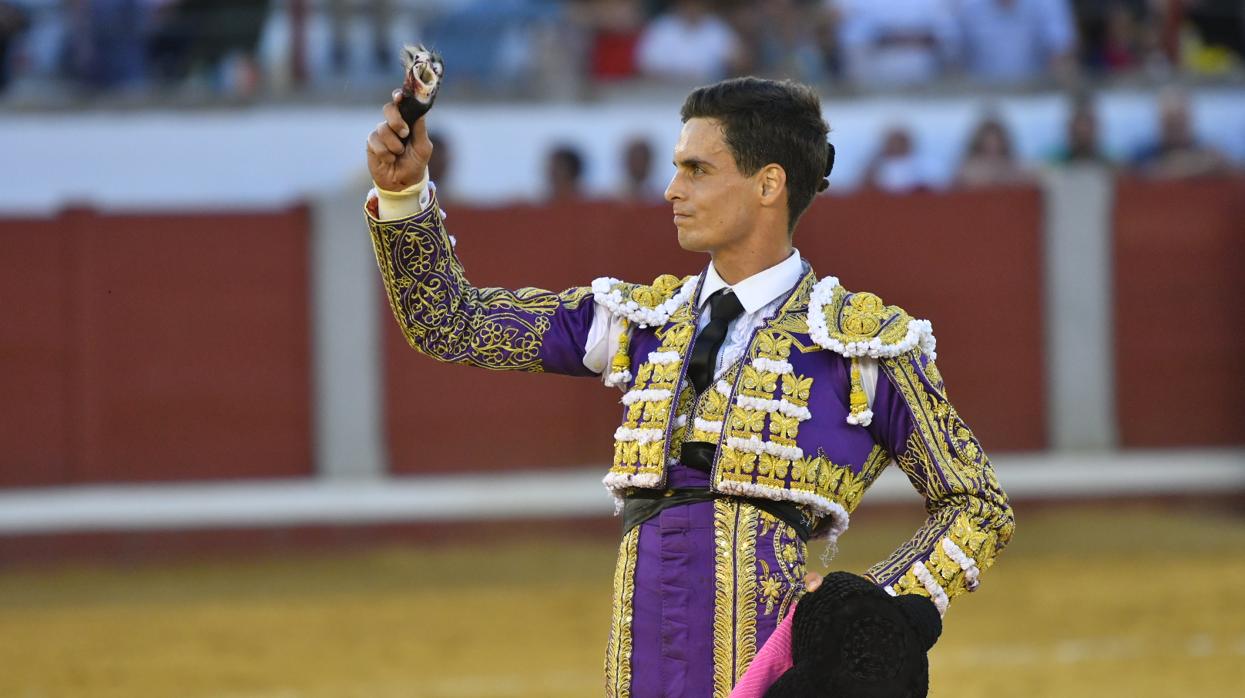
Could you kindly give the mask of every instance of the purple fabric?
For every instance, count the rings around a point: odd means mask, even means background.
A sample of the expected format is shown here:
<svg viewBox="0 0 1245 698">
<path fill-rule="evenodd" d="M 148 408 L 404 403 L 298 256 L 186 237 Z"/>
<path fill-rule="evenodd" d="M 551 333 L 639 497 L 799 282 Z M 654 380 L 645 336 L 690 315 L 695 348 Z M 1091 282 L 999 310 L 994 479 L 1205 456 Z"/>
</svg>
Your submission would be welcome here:
<svg viewBox="0 0 1245 698">
<path fill-rule="evenodd" d="M 715 664 L 713 656 L 717 550 L 714 519 L 715 503 L 711 501 L 672 507 L 641 525 L 638 544 L 632 627 L 631 696 L 635 698 L 713 696 Z M 778 592 L 783 599 L 800 590 L 794 588 L 804 572 L 803 545 L 794 564 L 782 563 L 773 543 L 774 533 L 761 534 L 756 529 L 740 530 L 735 550 L 751 543 L 746 537 L 755 539 L 756 566 L 740 573 L 751 577 L 758 591 L 755 647 L 758 651 L 778 624 L 779 604 L 772 602 L 769 614 L 759 583 L 763 563 L 777 577 L 785 579 Z M 670 487 L 707 486 L 708 475 L 677 464 L 670 470 Z M 786 577 L 777 572 L 781 569 L 789 570 Z"/>
<path fill-rule="evenodd" d="M 542 367 L 546 372 L 576 376 L 590 376 L 595 374 L 583 365 L 584 349 L 595 312 L 595 303 L 589 295 L 581 301 L 577 307 L 571 307 L 565 304 L 559 307 L 551 319 L 550 329 L 543 334 L 539 354 Z"/>
</svg>

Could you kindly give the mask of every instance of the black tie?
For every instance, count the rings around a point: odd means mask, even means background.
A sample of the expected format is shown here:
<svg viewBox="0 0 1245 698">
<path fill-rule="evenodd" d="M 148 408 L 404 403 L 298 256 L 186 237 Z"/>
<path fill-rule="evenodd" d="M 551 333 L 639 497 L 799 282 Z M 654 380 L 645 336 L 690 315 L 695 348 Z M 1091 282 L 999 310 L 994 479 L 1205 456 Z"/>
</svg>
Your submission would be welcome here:
<svg viewBox="0 0 1245 698">
<path fill-rule="evenodd" d="M 729 323 L 742 313 L 743 307 L 734 293 L 727 287 L 714 293 L 709 299 L 710 309 L 710 321 L 695 340 L 690 359 L 687 373 L 698 393 L 703 392 L 712 382 L 715 372 L 717 355 L 726 336 Z"/>
</svg>

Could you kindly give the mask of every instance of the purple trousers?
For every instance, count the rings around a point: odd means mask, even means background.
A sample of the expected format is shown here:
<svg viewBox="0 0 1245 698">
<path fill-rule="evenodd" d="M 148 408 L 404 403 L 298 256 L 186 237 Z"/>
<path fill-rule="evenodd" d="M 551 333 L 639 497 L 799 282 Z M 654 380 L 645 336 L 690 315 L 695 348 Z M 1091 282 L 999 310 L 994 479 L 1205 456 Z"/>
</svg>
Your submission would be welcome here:
<svg viewBox="0 0 1245 698">
<path fill-rule="evenodd" d="M 737 499 L 726 497 L 672 507 L 627 533 L 621 543 L 615 571 L 613 612 L 605 666 L 607 696 L 639 698 L 725 698 L 790 606 L 802 593 L 806 549 L 791 527 L 771 515 Z M 671 471 L 669 487 L 705 486 L 707 475 L 677 465 Z"/>
</svg>

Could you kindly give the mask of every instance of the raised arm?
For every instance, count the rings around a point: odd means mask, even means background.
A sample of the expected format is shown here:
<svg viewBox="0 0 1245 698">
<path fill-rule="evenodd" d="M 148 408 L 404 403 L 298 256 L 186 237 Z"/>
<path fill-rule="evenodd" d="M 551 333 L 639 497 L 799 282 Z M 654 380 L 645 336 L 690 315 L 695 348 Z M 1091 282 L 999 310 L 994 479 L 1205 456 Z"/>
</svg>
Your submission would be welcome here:
<svg viewBox="0 0 1245 698">
<path fill-rule="evenodd" d="M 497 370 L 543 371 L 576 375 L 594 375 L 584 364 L 585 348 L 596 313 L 590 287 L 578 287 L 559 293 L 536 289 L 475 288 L 468 282 L 453 247 L 432 188 L 423 191 L 423 176 L 432 151 L 423 118 L 416 121 L 410 133 L 396 106 L 401 94 L 395 94 L 394 101 L 385 106 L 385 118 L 368 138 L 368 165 L 377 189 L 387 193 L 389 208 L 406 208 L 396 217 L 383 209 L 378 197 L 369 197 L 366 214 L 387 297 L 402 333 L 413 348 L 437 360 Z M 392 204 L 405 201 L 407 206 Z"/>
<path fill-rule="evenodd" d="M 925 499 L 928 519 L 912 538 L 883 561 L 872 567 L 866 575 L 893 594 L 914 593 L 930 597 L 943 613 L 952 597 L 977 588 L 979 574 L 992 564 L 998 552 L 1010 541 L 1014 527 L 1013 512 L 980 444 L 947 399 L 943 382 L 932 359 L 917 349 L 899 356 L 880 360 L 881 373 L 873 406 L 875 416 L 870 429 L 878 443 L 885 447 Z"/>
</svg>

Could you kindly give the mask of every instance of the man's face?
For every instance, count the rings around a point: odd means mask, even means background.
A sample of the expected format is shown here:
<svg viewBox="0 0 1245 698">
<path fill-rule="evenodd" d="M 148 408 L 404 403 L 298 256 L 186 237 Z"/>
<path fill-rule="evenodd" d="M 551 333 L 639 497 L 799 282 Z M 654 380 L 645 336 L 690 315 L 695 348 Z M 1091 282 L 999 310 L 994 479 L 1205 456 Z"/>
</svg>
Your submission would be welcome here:
<svg viewBox="0 0 1245 698">
<path fill-rule="evenodd" d="M 711 253 L 737 244 L 752 232 L 759 209 L 757 178 L 744 176 L 738 169 L 719 122 L 713 119 L 693 118 L 684 124 L 674 151 L 675 174 L 665 192 L 665 198 L 672 203 L 680 246 L 686 250 Z"/>
</svg>

